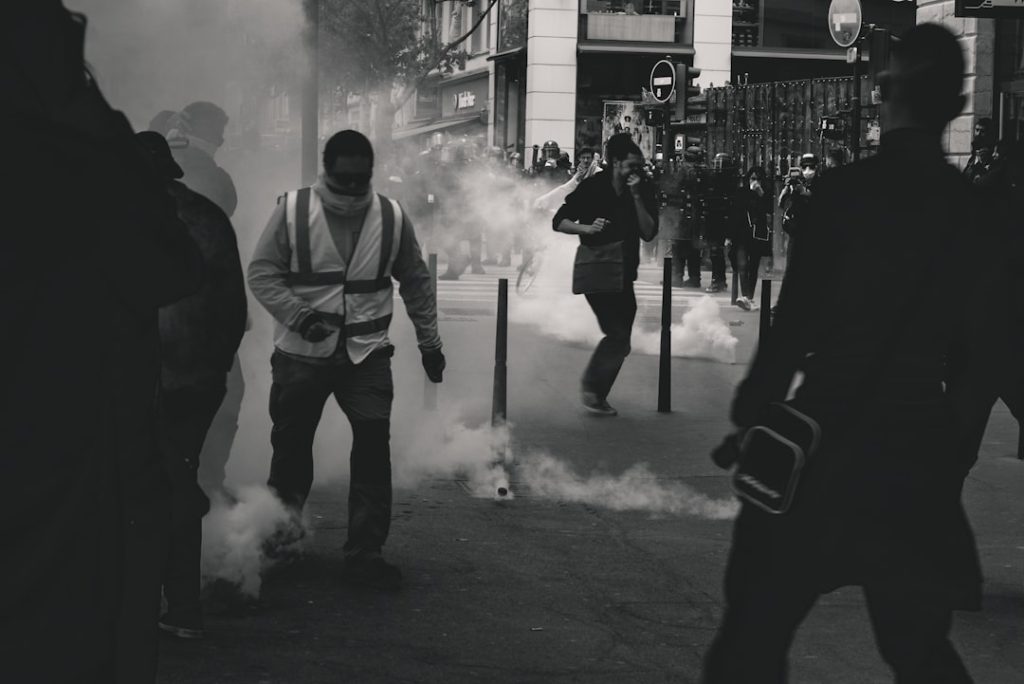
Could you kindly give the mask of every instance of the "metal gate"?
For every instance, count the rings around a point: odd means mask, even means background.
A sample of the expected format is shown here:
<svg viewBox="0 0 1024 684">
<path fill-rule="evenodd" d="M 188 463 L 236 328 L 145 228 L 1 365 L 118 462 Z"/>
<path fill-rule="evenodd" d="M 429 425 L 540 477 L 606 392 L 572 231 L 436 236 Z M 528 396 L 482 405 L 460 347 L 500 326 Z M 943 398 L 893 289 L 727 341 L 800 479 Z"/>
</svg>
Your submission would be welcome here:
<svg viewBox="0 0 1024 684">
<path fill-rule="evenodd" d="M 823 158 L 831 149 L 842 149 L 847 162 L 852 160 L 849 132 L 853 98 L 853 77 L 813 79 L 713 88 L 708 90 L 708 106 L 705 148 L 709 160 L 719 153 L 729 153 L 742 169 L 758 165 L 779 179 L 803 154 L 811 151 Z M 877 144 L 878 107 L 871 102 L 872 78 L 862 76 L 860 148 L 862 157 L 872 154 Z M 822 118 L 830 118 L 843 122 L 845 139 L 832 139 L 821 135 Z"/>
</svg>

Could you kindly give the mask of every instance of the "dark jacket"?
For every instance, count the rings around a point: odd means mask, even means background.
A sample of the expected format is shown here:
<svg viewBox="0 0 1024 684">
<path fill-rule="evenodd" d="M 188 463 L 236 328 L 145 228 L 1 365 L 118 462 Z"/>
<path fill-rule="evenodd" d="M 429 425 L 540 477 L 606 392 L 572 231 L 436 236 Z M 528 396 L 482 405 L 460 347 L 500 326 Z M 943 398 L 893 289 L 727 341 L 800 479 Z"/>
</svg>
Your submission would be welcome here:
<svg viewBox="0 0 1024 684">
<path fill-rule="evenodd" d="M 765 246 L 765 253 L 770 253 L 772 231 L 769 219 L 772 197 L 767 191 L 759 195 L 748 187 L 742 187 L 735 193 L 730 218 L 729 236 L 732 241 L 749 248 Z"/>
<path fill-rule="evenodd" d="M 0 438 L 5 454 L 0 460 L 0 536 L 4 541 L 4 562 L 0 564 L 0 682 L 100 681 L 137 684 L 155 680 L 161 571 L 170 515 L 168 483 L 155 447 L 154 401 L 160 369 L 157 309 L 199 289 L 202 273 L 201 255 L 175 214 L 174 203 L 139 150 L 127 118 L 111 109 L 96 86 L 83 79 L 82 26 L 43 18 L 32 31 L 7 22 L 1 30 L 8 53 L 0 63 L 0 84 L 7 98 L 0 119 L 9 136 L 4 150 L 10 172 L 0 186 L 4 205 L 14 214 L 32 216 L 30 221 L 6 222 L 0 258 L 0 291 L 6 308 L 0 331 L 0 357 L 9 360 L 0 388 Z M 33 73 L 50 67 L 65 68 L 76 84 L 63 90 L 55 75 Z M 21 41 L 26 50 L 42 49 L 54 59 L 27 57 L 11 69 Z M 24 11 L 43 11 L 44 3 L 22 3 Z"/>
<path fill-rule="evenodd" d="M 159 317 L 162 367 L 162 387 L 169 389 L 213 383 L 222 384 L 231 367 L 246 326 L 247 306 L 244 282 L 235 233 L 227 216 L 211 201 L 180 183 L 174 181 L 169 187 L 177 205 L 177 214 L 202 252 L 206 276 L 199 292 L 160 309 Z"/>
<path fill-rule="evenodd" d="M 911 129 L 886 133 L 878 156 L 832 172 L 816 184 L 814 199 L 808 204 L 806 231 L 793 246 L 798 252 L 782 286 L 774 325 L 738 391 L 733 406 L 733 420 L 742 427 L 755 423 L 767 402 L 784 399 L 797 369 L 805 374 L 793 404 L 819 421 L 824 432 L 820 450 L 807 466 L 792 510 L 772 521 L 746 507 L 741 515 L 749 534 L 774 536 L 780 554 L 793 554 L 816 569 L 823 591 L 842 585 L 878 581 L 909 582 L 934 594 L 937 601 L 974 609 L 980 600 L 980 571 L 973 537 L 960 503 L 964 464 L 956 449 L 957 425 L 953 402 L 943 388 L 967 324 L 969 290 L 943 287 L 960 258 L 960 236 L 973 217 L 968 186 L 956 170 L 946 163 L 937 139 Z M 869 187 L 873 201 L 862 201 Z"/>
<path fill-rule="evenodd" d="M 216 163 L 212 157 L 204 151 L 193 147 L 172 150 L 175 158 L 185 173 L 182 182 L 190 188 L 212 201 L 230 218 L 237 207 L 237 193 L 230 175 Z"/>
<path fill-rule="evenodd" d="M 563 219 L 588 224 L 601 217 L 611 220 L 610 226 L 597 235 L 579 235 L 581 243 L 592 247 L 622 241 L 625 273 L 628 282 L 634 282 L 638 276 L 640 236 L 636 208 L 630 190 L 624 188 L 621 195 L 617 194 L 612 184 L 612 172 L 607 170 L 583 181 L 566 199 L 553 218 L 552 225 L 557 229 Z M 640 192 L 643 204 L 657 227 L 659 213 L 656 197 L 656 187 L 654 183 L 644 181 Z"/>
</svg>

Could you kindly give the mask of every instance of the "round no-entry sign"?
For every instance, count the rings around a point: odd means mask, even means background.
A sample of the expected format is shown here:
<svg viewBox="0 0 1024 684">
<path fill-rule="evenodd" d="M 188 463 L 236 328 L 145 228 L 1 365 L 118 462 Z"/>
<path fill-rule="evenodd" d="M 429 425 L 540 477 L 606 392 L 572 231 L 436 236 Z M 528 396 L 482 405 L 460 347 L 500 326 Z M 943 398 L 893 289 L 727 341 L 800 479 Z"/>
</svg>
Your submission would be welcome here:
<svg viewBox="0 0 1024 684">
<path fill-rule="evenodd" d="M 676 72 L 675 67 L 669 60 L 661 60 L 653 66 L 650 76 L 650 90 L 654 99 L 658 102 L 663 104 L 668 102 L 675 87 Z"/>
<path fill-rule="evenodd" d="M 854 45 L 860 36 L 862 26 L 863 16 L 860 0 L 832 0 L 828 14 L 828 28 L 833 39 L 839 47 L 848 48 Z"/>
</svg>

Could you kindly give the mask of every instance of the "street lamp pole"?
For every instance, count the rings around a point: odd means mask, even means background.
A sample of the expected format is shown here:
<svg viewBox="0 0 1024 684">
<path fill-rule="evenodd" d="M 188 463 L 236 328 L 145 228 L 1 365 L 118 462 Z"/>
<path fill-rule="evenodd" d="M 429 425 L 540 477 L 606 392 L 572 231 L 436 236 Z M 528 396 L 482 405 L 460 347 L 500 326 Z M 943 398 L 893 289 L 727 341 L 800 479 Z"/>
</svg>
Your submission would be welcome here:
<svg viewBox="0 0 1024 684">
<path fill-rule="evenodd" d="M 315 182 L 318 170 L 318 116 L 319 112 L 318 93 L 318 57 L 320 0 L 304 0 L 307 28 L 305 40 L 309 62 L 302 86 L 301 159 L 301 170 L 302 184 L 307 187 Z"/>
</svg>

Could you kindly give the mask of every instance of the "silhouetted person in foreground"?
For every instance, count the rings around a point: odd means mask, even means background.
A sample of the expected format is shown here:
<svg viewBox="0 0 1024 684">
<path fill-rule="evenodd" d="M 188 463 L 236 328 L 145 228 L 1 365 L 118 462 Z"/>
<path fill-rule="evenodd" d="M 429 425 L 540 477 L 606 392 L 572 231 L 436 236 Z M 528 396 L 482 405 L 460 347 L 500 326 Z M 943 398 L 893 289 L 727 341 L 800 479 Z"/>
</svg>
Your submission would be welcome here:
<svg viewBox="0 0 1024 684">
<path fill-rule="evenodd" d="M 736 523 L 725 579 L 726 613 L 705 662 L 705 683 L 773 683 L 786 681 L 787 653 L 795 632 L 820 595 L 846 585 L 862 586 L 881 655 L 902 684 L 962 683 L 972 681 L 948 637 L 954 609 L 979 609 L 981 578 L 975 542 L 960 501 L 964 465 L 956 448 L 957 418 L 944 384 L 971 293 L 940 287 L 961 258 L 959 237 L 972 220 L 969 190 L 959 172 L 945 161 L 939 137 L 947 123 L 961 111 L 964 60 L 956 38 L 944 27 L 927 24 L 910 29 L 895 47 L 891 71 L 881 76 L 884 133 L 878 156 L 827 173 L 816 186 L 791 268 L 782 288 L 775 324 L 735 397 L 731 418 L 742 429 L 757 423 L 768 402 L 783 400 L 798 369 L 805 376 L 791 404 L 821 424 L 822 443 L 805 468 L 791 509 L 775 516 L 745 502 Z M 873 273 L 865 277 L 863 264 L 872 264 Z M 908 284 L 893 292 L 892 282 Z"/>
<path fill-rule="evenodd" d="M 9 215 L 32 219 L 4 222 L 0 262 L 0 290 L 4 303 L 4 321 L 0 328 L 0 353 L 8 362 L 0 388 L 0 483 L 0 531 L 4 547 L 0 571 L 0 682 L 136 684 L 155 681 L 161 573 L 170 519 L 169 488 L 155 445 L 154 402 L 160 368 L 157 309 L 200 288 L 202 262 L 156 172 L 138 149 L 127 119 L 108 105 L 83 63 L 85 18 L 70 13 L 56 0 L 43 0 L 7 6 L 0 33 L 0 85 L 6 96 L 0 116 L 5 132 L 4 161 L 10 172 L 0 186 Z"/>
<path fill-rule="evenodd" d="M 200 602 L 201 520 L 209 509 L 209 500 L 200 488 L 197 478 L 201 451 L 214 418 L 226 394 L 227 378 L 245 329 L 247 314 L 245 287 L 235 233 L 226 215 L 212 202 L 176 180 L 184 174 L 173 158 L 167 141 L 159 134 L 148 130 L 135 136 L 164 177 L 167 190 L 176 202 L 178 215 L 203 254 L 206 278 L 198 293 L 161 308 L 159 315 L 162 369 L 158 400 L 158 442 L 172 485 L 172 533 L 168 560 L 164 571 L 164 593 L 168 608 L 159 623 L 162 630 L 182 639 L 203 638 L 203 619 Z"/>
</svg>

